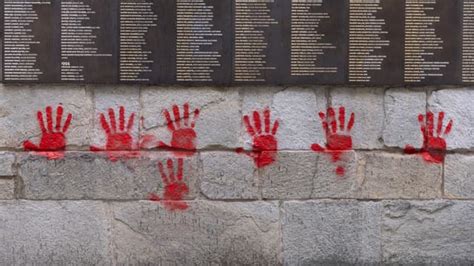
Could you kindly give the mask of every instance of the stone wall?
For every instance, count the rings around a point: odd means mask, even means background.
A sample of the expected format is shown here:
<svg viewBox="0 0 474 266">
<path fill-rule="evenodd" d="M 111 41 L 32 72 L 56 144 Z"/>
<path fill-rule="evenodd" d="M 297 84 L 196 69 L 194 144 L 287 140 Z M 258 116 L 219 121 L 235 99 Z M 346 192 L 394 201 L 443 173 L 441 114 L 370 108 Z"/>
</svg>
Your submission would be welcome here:
<svg viewBox="0 0 474 266">
<path fill-rule="evenodd" d="M 331 264 L 474 264 L 474 128 L 474 91 L 467 88 L 441 88 L 255 87 L 213 88 L 42 85 L 29 86 L 1 85 L 0 90 L 0 265 L 25 264 L 55 265 L 74 264 L 122 265 L 156 264 L 161 265 L 225 264 L 298 265 Z M 173 133 L 166 119 L 164 109 L 169 110 L 174 127 L 186 127 L 184 120 L 175 121 L 173 107 L 176 103 L 183 117 L 185 104 L 189 105 L 191 121 L 195 108 L 200 111 L 193 128 L 188 121 L 186 134 Z M 345 122 L 336 121 L 337 137 L 326 135 L 319 113 L 331 118 L 329 107 L 333 107 L 338 119 L 340 107 L 345 107 Z M 109 108 L 114 109 L 118 134 L 115 138 Z M 49 127 L 46 106 L 52 108 L 52 136 Z M 72 114 L 71 125 L 61 136 L 68 114 Z M 430 129 L 429 112 L 433 112 L 433 137 L 427 133 Z M 57 106 L 64 110 L 57 130 Z M 426 125 L 425 138 L 420 129 L 419 114 Z M 67 145 L 64 153 L 58 140 L 63 136 Z M 445 114 L 443 126 L 438 130 L 440 112 Z M 123 131 L 120 119 L 120 106 L 124 107 Z M 43 134 L 38 119 L 38 110 L 45 126 Z M 352 130 L 348 130 L 352 112 L 355 118 Z M 128 131 L 127 126 L 133 112 L 134 118 Z M 330 133 L 334 124 L 327 118 Z M 249 115 L 250 130 L 244 118 Z M 258 110 L 260 126 L 254 114 Z M 452 131 L 447 130 L 452 119 Z"/>
</svg>

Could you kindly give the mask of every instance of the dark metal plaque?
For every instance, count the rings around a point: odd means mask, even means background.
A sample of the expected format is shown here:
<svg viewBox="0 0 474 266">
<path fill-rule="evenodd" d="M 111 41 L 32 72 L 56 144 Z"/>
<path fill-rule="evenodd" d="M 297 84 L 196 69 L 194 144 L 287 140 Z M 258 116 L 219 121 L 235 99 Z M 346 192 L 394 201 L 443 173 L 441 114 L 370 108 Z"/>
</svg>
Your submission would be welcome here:
<svg viewBox="0 0 474 266">
<path fill-rule="evenodd" d="M 259 0 L 234 0 L 234 44 L 233 81 L 237 84 L 275 84 L 284 83 L 289 65 L 289 60 L 288 51 L 284 45 L 284 32 L 289 29 L 285 29 L 284 19 L 285 9 L 289 8 L 290 1 L 286 0 L 263 1 Z"/>
<path fill-rule="evenodd" d="M 348 82 L 355 84 L 403 84 L 403 68 L 404 20 L 402 14 L 404 14 L 404 1 L 396 0 L 364 1 L 366 0 L 351 0 L 349 11 L 350 16 L 349 23 L 349 52 L 348 59 L 349 63 L 348 74 Z"/>
<path fill-rule="evenodd" d="M 347 61 L 345 56 L 347 53 L 347 32 L 348 8 L 349 0 L 327 0 L 317 1 L 293 0 L 288 2 L 289 6 L 284 8 L 285 12 L 283 22 L 285 26 L 284 30 L 285 55 L 289 56 L 288 65 L 281 66 L 286 72 L 286 78 L 285 83 L 296 84 L 309 84 L 313 83 L 322 84 L 341 84 L 345 82 L 346 77 Z"/>
<path fill-rule="evenodd" d="M 171 84 L 199 85 L 258 84 L 278 85 L 283 84 L 441 85 L 458 84 L 474 84 L 474 0 L 190 0 L 1 0 L 0 5 L 0 81 L 8 82 L 54 83 L 58 82 L 83 83 Z"/>
<path fill-rule="evenodd" d="M 65 82 L 104 83 L 116 83 L 118 80 L 118 14 L 118 0 L 61 0 L 61 77 L 60 81 Z"/>
<path fill-rule="evenodd" d="M 405 51 L 404 56 L 405 60 L 404 69 L 404 82 L 410 84 L 455 84 L 461 82 L 461 57 L 462 45 L 461 41 L 462 23 L 462 19 L 460 14 L 462 9 L 462 0 L 439 0 L 431 1 L 405 0 Z"/>
<path fill-rule="evenodd" d="M 152 84 L 165 83 L 170 84 L 174 82 L 175 78 L 175 57 L 176 49 L 175 45 L 176 33 L 175 29 L 176 25 L 175 19 L 176 7 L 174 0 L 120 0 L 120 81 L 126 83 L 143 83 Z"/>
<path fill-rule="evenodd" d="M 5 82 L 54 82 L 59 80 L 60 58 L 59 59 L 60 51 L 59 40 L 60 36 L 59 15 L 60 1 L 42 0 L 33 1 L 29 0 L 4 0 L 3 6 L 4 14 L 4 45 L 3 70 Z"/>
</svg>

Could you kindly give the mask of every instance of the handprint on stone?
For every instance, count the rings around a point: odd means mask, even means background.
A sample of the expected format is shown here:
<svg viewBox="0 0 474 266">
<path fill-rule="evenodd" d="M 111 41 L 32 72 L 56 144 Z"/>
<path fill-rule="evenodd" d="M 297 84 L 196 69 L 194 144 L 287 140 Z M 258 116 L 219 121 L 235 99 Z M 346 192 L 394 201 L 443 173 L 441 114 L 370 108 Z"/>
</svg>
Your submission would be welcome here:
<svg viewBox="0 0 474 266">
<path fill-rule="evenodd" d="M 443 132 L 443 125 L 445 114 L 444 112 L 439 112 L 436 129 L 435 133 L 435 116 L 433 112 L 427 112 L 426 117 L 422 114 L 418 115 L 418 120 L 420 124 L 420 128 L 423 136 L 423 145 L 421 149 L 417 149 L 412 146 L 408 145 L 406 146 L 405 151 L 406 154 L 420 154 L 426 162 L 435 163 L 440 163 L 444 162 L 447 146 L 446 142 L 444 138 L 445 137 L 450 134 L 453 126 L 453 120 L 449 121 L 446 127 Z"/>
<path fill-rule="evenodd" d="M 27 151 L 32 151 L 36 152 L 36 154 L 47 157 L 49 159 L 59 159 L 64 157 L 64 153 L 66 146 L 66 133 L 68 130 L 72 120 L 72 114 L 68 114 L 63 126 L 62 124 L 62 120 L 64 109 L 60 104 L 56 110 L 56 125 L 53 125 L 53 110 L 51 106 L 46 106 L 46 126 L 45 124 L 43 114 L 40 110 L 37 113 L 37 120 L 41 130 L 42 135 L 39 144 L 35 144 L 28 140 L 23 143 L 24 149 Z"/>
<path fill-rule="evenodd" d="M 174 118 L 174 121 L 171 117 L 170 113 L 167 109 L 163 110 L 166 121 L 168 130 L 172 133 L 170 145 L 160 141 L 157 148 L 162 148 L 172 150 L 175 156 L 180 157 L 193 155 L 196 150 L 196 141 L 197 135 L 195 131 L 195 125 L 196 121 L 199 117 L 199 109 L 195 109 L 190 115 L 190 108 L 188 103 L 183 104 L 183 113 L 181 117 L 179 108 L 177 105 L 173 105 L 172 109 Z"/>
<path fill-rule="evenodd" d="M 318 144 L 313 144 L 311 147 L 312 151 L 326 153 L 330 154 L 334 163 L 340 161 L 343 153 L 352 150 L 352 138 L 350 134 L 355 122 L 355 116 L 352 112 L 346 127 L 346 112 L 344 107 L 339 107 L 338 121 L 336 118 L 336 111 L 331 107 L 327 109 L 327 113 L 321 112 L 319 114 L 326 137 L 326 147 L 324 148 Z M 337 166 L 336 172 L 339 176 L 343 176 L 345 173 L 345 168 L 341 166 Z"/>
<path fill-rule="evenodd" d="M 119 123 L 117 128 L 116 114 L 113 108 L 108 108 L 109 121 L 108 123 L 105 116 L 102 112 L 100 115 L 100 123 L 106 135 L 106 142 L 105 147 L 101 148 L 93 146 L 90 147 L 90 150 L 96 152 L 106 152 L 111 160 L 115 161 L 121 158 L 129 158 L 138 156 L 138 144 L 134 142 L 132 135 L 132 131 L 134 124 L 135 113 L 131 114 L 126 123 L 125 118 L 125 108 L 120 105 L 119 112 Z"/>
<path fill-rule="evenodd" d="M 176 175 L 175 173 L 174 164 L 172 159 L 167 160 L 167 173 L 166 173 L 163 165 L 160 161 L 158 164 L 158 168 L 164 185 L 164 192 L 162 198 L 157 195 L 152 193 L 148 196 L 151 201 L 158 201 L 162 202 L 165 208 L 171 211 L 184 210 L 188 208 L 188 204 L 184 200 L 185 196 L 189 194 L 189 189 L 186 183 L 183 179 L 183 159 L 179 158 L 177 160 L 177 164 Z"/>
<path fill-rule="evenodd" d="M 244 115 L 243 121 L 246 127 L 248 134 L 253 138 L 252 142 L 252 151 L 246 151 L 242 148 L 236 149 L 236 152 L 245 154 L 253 158 L 255 165 L 259 168 L 265 167 L 273 163 L 277 154 L 278 148 L 278 143 L 275 136 L 278 130 L 279 124 L 278 120 L 275 121 L 272 128 L 271 125 L 270 111 L 267 107 L 263 112 L 263 118 L 264 128 L 262 128 L 262 121 L 259 111 L 253 111 L 253 126 L 248 115 Z"/>
</svg>

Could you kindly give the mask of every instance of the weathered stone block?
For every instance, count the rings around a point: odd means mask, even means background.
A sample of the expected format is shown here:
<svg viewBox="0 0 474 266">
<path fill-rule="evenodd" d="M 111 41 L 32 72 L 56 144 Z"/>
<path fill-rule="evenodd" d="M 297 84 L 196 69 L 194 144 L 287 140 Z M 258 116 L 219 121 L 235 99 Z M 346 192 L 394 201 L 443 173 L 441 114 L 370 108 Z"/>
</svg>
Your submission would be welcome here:
<svg viewBox="0 0 474 266">
<path fill-rule="evenodd" d="M 322 129 L 321 122 L 317 113 L 326 109 L 327 101 L 324 89 L 287 88 L 286 90 L 280 91 L 274 95 L 271 107 L 273 111 L 272 116 L 279 119 L 280 126 L 277 134 L 279 149 L 286 150 L 310 150 L 311 145 L 315 143 L 325 143 L 325 135 Z"/>
<path fill-rule="evenodd" d="M 4 200 L 13 199 L 15 198 L 15 183 L 14 179 L 0 179 L 0 200 Z"/>
<path fill-rule="evenodd" d="M 295 202 L 291 201 L 283 203 L 282 229 L 283 233 L 283 257 L 284 265 L 352 265 L 356 264 L 367 265 L 381 263 L 381 237 L 380 232 L 382 207 L 380 203 L 351 201 L 342 200 L 336 201 L 325 200 L 321 201 Z"/>
<path fill-rule="evenodd" d="M 184 89 L 151 87 L 142 89 L 141 98 L 143 106 L 142 115 L 145 119 L 144 121 L 145 133 L 153 135 L 161 141 L 165 143 L 169 144 L 173 134 L 168 130 L 166 120 L 163 115 L 163 110 L 168 108 L 174 121 L 172 105 L 178 105 L 181 115 L 183 115 L 183 103 L 189 103 L 190 111 L 194 111 L 197 107 L 200 111 L 199 117 L 196 121 L 195 126 L 195 130 L 197 134 L 197 148 L 200 149 L 211 147 L 227 147 L 234 148 L 238 146 L 239 131 L 241 123 L 240 106 L 240 99 L 238 91 L 234 89 L 230 90 L 221 90 L 210 88 L 189 88 Z"/>
<path fill-rule="evenodd" d="M 268 199 L 306 199 L 310 198 L 313 190 L 313 186 L 317 170 L 316 168 L 317 162 L 317 155 L 312 152 L 279 152 L 276 162 L 260 170 L 260 174 L 262 181 L 262 188 L 263 198 Z"/>
<path fill-rule="evenodd" d="M 317 160 L 317 170 L 314 181 L 312 194 L 312 198 L 356 198 L 360 181 L 358 177 L 358 157 L 355 151 L 347 151 L 341 154 L 340 160 L 333 162 L 331 153 L 319 154 Z"/>
<path fill-rule="evenodd" d="M 39 201 L 0 201 L 0 264 L 7 265 L 111 265 L 113 261 L 111 246 L 108 239 L 110 224 L 106 211 L 102 203 L 86 201 L 76 202 L 69 201 L 63 202 Z"/>
<path fill-rule="evenodd" d="M 420 125 L 418 121 L 418 115 L 426 113 L 426 91 L 411 91 L 407 89 L 399 88 L 387 90 L 385 94 L 385 125 L 383 133 L 383 139 L 386 146 L 404 148 L 408 145 L 410 145 L 416 148 L 421 148 L 423 141 L 423 136 L 420 130 Z"/>
<path fill-rule="evenodd" d="M 474 106 L 471 101 L 474 97 L 474 91 L 467 89 L 447 89 L 433 92 L 428 102 L 430 110 L 436 113 L 438 113 L 442 111 L 445 112 L 444 126 L 443 131 L 451 118 L 453 121 L 453 128 L 451 133 L 445 137 L 448 149 L 469 149 L 474 148 L 474 138 L 472 137 L 474 134 Z"/>
<path fill-rule="evenodd" d="M 383 219 L 383 255 L 384 263 L 400 265 L 470 265 L 474 264 L 474 211 L 474 203 L 469 201 L 423 201 L 419 202 L 395 201 L 385 203 L 385 215 Z"/>
<path fill-rule="evenodd" d="M 469 199 L 474 199 L 474 156 L 455 154 L 447 155 L 445 160 L 444 181 L 444 188 L 445 196 L 450 198 Z"/>
<path fill-rule="evenodd" d="M 113 203 L 114 229 L 112 233 L 117 251 L 115 255 L 119 265 L 157 264 L 188 265 L 280 265 L 281 239 L 279 229 L 279 212 L 277 203 L 252 202 L 246 203 L 232 203 L 201 201 L 189 202 L 189 210 L 171 213 L 167 211 L 158 204 L 140 201 L 142 202 Z"/>
<path fill-rule="evenodd" d="M 392 199 L 400 198 L 417 199 L 429 199 L 441 197 L 442 175 L 442 165 L 429 163 L 425 162 L 420 156 L 414 155 L 388 154 L 380 153 L 367 153 L 361 154 L 362 158 L 363 171 L 361 173 L 361 179 L 360 196 L 364 198 L 379 199 L 389 198 Z"/>
<path fill-rule="evenodd" d="M 72 114 L 72 120 L 71 125 L 66 133 L 67 145 L 72 146 L 88 146 L 90 142 L 90 138 L 92 127 L 92 123 L 93 107 L 91 94 L 82 86 L 76 86 L 72 85 L 64 86 L 40 85 L 27 86 L 0 85 L 0 147 L 6 147 L 22 149 L 24 140 L 29 140 L 36 144 L 40 142 L 41 132 L 37 119 L 37 112 L 42 110 L 44 119 L 46 119 L 45 107 L 50 106 L 53 108 L 53 117 L 56 117 L 56 107 L 61 103 L 64 109 L 64 114 L 62 120 L 62 125 L 64 124 L 67 114 Z"/>
<path fill-rule="evenodd" d="M 345 107 L 346 113 L 346 126 L 351 113 L 355 113 L 355 123 L 351 132 L 354 149 L 375 149 L 383 147 L 381 140 L 384 124 L 384 96 L 384 88 L 359 88 L 355 89 L 341 88 L 338 88 L 330 90 L 331 102 L 332 106 L 338 110 L 341 106 Z"/>
<path fill-rule="evenodd" d="M 258 199 L 260 196 L 259 191 L 257 170 L 255 169 L 253 161 L 245 156 L 232 152 L 205 152 L 200 154 L 203 166 L 202 176 L 200 182 L 201 191 L 207 198 L 214 199 Z"/>
<path fill-rule="evenodd" d="M 94 120 L 94 126 L 92 144 L 98 148 L 105 148 L 107 139 L 107 135 L 100 121 L 100 114 L 104 114 L 107 123 L 114 133 L 109 112 L 110 107 L 114 112 L 114 116 L 116 123 L 117 133 L 129 133 L 133 139 L 132 143 L 132 148 L 137 149 L 139 141 L 140 108 L 139 91 L 139 87 L 133 86 L 93 86 L 94 92 L 94 101 L 95 105 Z M 120 107 L 124 106 L 124 130 L 120 130 Z M 127 131 L 127 124 L 132 114 L 134 115 L 133 126 L 130 131 Z"/>
<path fill-rule="evenodd" d="M 15 155 L 12 153 L 4 152 L 0 152 L 0 177 L 11 177 L 15 175 L 16 175 L 14 168 L 15 159 Z"/>
<path fill-rule="evenodd" d="M 30 199 L 117 199 L 121 200 L 130 199 L 147 199 L 150 193 L 156 193 L 160 195 L 164 185 L 157 166 L 158 162 L 163 162 L 167 174 L 166 160 L 168 157 L 168 153 L 142 153 L 140 157 L 120 160 L 112 163 L 107 157 L 91 153 L 75 152 L 68 152 L 64 159 L 51 161 L 45 158 L 23 153 L 19 159 L 19 175 L 22 179 L 24 184 L 23 192 L 25 198 Z M 186 198 L 189 199 L 194 198 L 197 192 L 195 185 L 199 171 L 197 157 L 192 157 L 184 160 L 184 179 L 190 191 Z M 177 164 L 175 159 L 174 166 L 176 172 Z"/>
</svg>

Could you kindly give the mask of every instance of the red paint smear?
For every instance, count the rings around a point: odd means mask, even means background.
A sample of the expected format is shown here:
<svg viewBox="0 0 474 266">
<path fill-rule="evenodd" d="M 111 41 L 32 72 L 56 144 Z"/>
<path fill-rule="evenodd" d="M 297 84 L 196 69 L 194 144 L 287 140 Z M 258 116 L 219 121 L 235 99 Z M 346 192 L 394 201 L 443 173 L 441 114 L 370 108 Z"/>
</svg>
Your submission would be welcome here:
<svg viewBox="0 0 474 266">
<path fill-rule="evenodd" d="M 166 108 L 163 112 L 165 118 L 167 123 L 167 127 L 172 135 L 170 144 L 167 144 L 161 141 L 160 140 L 157 146 L 160 150 L 161 149 L 171 150 L 176 157 L 185 157 L 193 155 L 196 151 L 196 141 L 197 135 L 195 131 L 195 124 L 198 118 L 200 113 L 199 109 L 196 109 L 190 114 L 189 103 L 185 103 L 183 106 L 182 114 L 176 104 L 172 106 L 173 115 L 174 119 L 172 119 L 170 112 Z"/>
<path fill-rule="evenodd" d="M 340 166 L 339 165 L 336 169 L 336 174 L 339 176 L 343 177 L 345 175 L 345 171 L 344 167 Z"/>
<path fill-rule="evenodd" d="M 412 146 L 407 145 L 404 151 L 407 154 L 417 154 L 421 156 L 426 162 L 439 164 L 444 162 L 445 154 L 446 156 L 447 145 L 444 137 L 450 134 L 453 126 L 453 120 L 450 120 L 446 126 L 443 132 L 443 126 L 445 114 L 443 111 L 438 114 L 436 129 L 435 131 L 435 124 L 434 120 L 435 116 L 433 112 L 428 112 L 425 116 L 421 114 L 417 117 L 420 124 L 420 128 L 423 136 L 423 145 L 421 149 L 417 149 Z"/>
<path fill-rule="evenodd" d="M 257 168 L 262 168 L 272 164 L 275 160 L 278 149 L 278 143 L 275 136 L 278 130 L 279 124 L 277 119 L 271 127 L 270 110 L 266 107 L 263 112 L 263 124 L 264 128 L 262 128 L 262 120 L 258 111 L 253 111 L 253 126 L 251 123 L 249 115 L 245 115 L 243 119 L 245 125 L 248 133 L 253 138 L 252 151 L 246 151 L 242 148 L 236 149 L 236 152 L 245 154 L 252 157 Z"/>
<path fill-rule="evenodd" d="M 127 121 L 125 121 L 125 108 L 120 105 L 119 112 L 119 122 L 117 126 L 116 115 L 114 109 L 110 107 L 108 110 L 109 122 L 103 113 L 100 114 L 100 123 L 106 135 L 106 145 L 102 148 L 93 146 L 89 147 L 91 151 L 100 153 L 103 152 L 108 156 L 111 161 L 116 161 L 123 158 L 124 159 L 135 158 L 140 155 L 134 142 L 131 132 L 134 125 L 135 113 L 132 113 L 129 117 Z"/>
<path fill-rule="evenodd" d="M 162 178 L 163 183 L 165 186 L 162 200 L 159 196 L 153 194 L 149 194 L 149 200 L 154 201 L 159 201 L 163 204 L 165 208 L 171 211 L 184 210 L 188 208 L 188 204 L 183 201 L 185 197 L 189 192 L 189 189 L 187 185 L 183 180 L 183 159 L 179 158 L 177 161 L 177 170 L 175 174 L 174 168 L 174 164 L 172 159 L 167 160 L 167 174 L 162 163 L 158 163 L 158 167 Z"/>
<path fill-rule="evenodd" d="M 62 126 L 63 111 L 64 112 L 63 108 L 60 104 L 56 110 L 56 114 L 55 121 L 53 121 L 53 111 L 51 106 L 46 106 L 46 124 L 41 111 L 37 111 L 37 120 L 41 130 L 42 134 L 39 144 L 35 144 L 28 140 L 23 143 L 24 149 L 26 151 L 33 151 L 36 155 L 44 156 L 51 160 L 60 159 L 64 157 L 64 151 L 66 147 L 66 133 L 68 130 L 72 120 L 72 114 L 68 114 L 66 120 Z"/>
<path fill-rule="evenodd" d="M 327 113 L 320 112 L 319 114 L 326 137 L 326 147 L 324 148 L 318 144 L 313 144 L 311 147 L 312 151 L 330 154 L 332 159 L 333 163 L 340 161 L 343 154 L 348 151 L 352 150 L 352 138 L 350 134 L 355 122 L 355 116 L 352 112 L 346 127 L 346 114 L 344 106 L 339 108 L 339 115 L 336 120 L 336 113 L 333 107 L 327 108 Z M 345 169 L 341 166 L 336 167 L 336 174 L 342 177 L 345 173 Z"/>
</svg>

